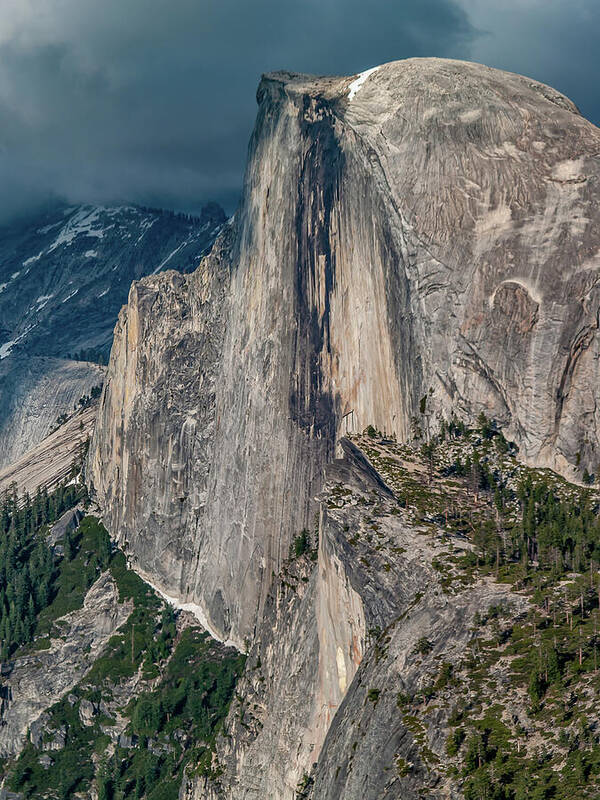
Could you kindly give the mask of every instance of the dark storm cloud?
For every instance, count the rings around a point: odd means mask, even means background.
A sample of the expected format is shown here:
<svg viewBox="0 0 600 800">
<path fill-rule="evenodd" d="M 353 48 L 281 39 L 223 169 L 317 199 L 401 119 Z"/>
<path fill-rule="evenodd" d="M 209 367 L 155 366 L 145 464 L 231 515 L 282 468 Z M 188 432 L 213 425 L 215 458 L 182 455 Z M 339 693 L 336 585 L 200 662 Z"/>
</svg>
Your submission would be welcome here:
<svg viewBox="0 0 600 800">
<path fill-rule="evenodd" d="M 600 0 L 503 0 L 497 3 L 486 0 L 461 0 L 471 21 L 482 33 L 474 42 L 471 52 L 472 59 L 497 67 L 526 75 L 551 85 L 571 98 L 586 117 L 596 124 L 600 124 L 600 92 L 598 88 L 598 70 L 600 66 Z"/>
<path fill-rule="evenodd" d="M 352 74 L 379 63 L 408 56 L 433 55 L 473 59 L 532 75 L 568 93 L 595 122 L 600 116 L 595 80 L 600 7 L 598 0 L 367 0 L 45 0 L 0 0 L 0 215 L 14 212 L 53 195 L 67 196 L 71 201 L 123 200 L 192 209 L 208 199 L 218 199 L 233 211 L 239 192 L 247 142 L 255 114 L 255 90 L 261 72 L 282 68 L 317 73 Z"/>
<path fill-rule="evenodd" d="M 261 72 L 282 68 L 317 73 L 351 74 L 386 60 L 425 54 L 454 55 L 466 51 L 473 34 L 466 15 L 452 0 L 412 0 L 403 3 L 386 0 L 308 0 L 293 2 L 280 0 L 67 0 L 0 0 L 0 214 L 51 194 L 66 195 L 72 200 L 122 199 L 190 208 L 212 197 L 233 209 L 239 192 L 247 142 L 255 114 L 255 91 Z"/>
</svg>

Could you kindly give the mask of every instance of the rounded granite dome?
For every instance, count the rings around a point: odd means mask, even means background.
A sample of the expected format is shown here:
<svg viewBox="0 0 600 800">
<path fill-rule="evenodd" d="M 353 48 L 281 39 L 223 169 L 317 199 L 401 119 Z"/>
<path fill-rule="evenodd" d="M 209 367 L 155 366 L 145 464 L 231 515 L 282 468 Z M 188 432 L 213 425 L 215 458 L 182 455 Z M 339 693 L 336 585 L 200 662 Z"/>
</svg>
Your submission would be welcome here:
<svg viewBox="0 0 600 800">
<path fill-rule="evenodd" d="M 530 464 L 551 466 L 574 478 L 600 461 L 600 224 L 600 133 L 564 96 L 532 80 L 471 63 L 433 59 L 412 59 L 387 64 L 357 76 L 320 78 L 285 72 L 265 76 L 258 89 L 259 111 L 251 140 L 242 205 L 202 267 L 184 285 L 171 274 L 140 281 L 121 315 L 89 461 L 89 474 L 108 522 L 135 555 L 138 565 L 166 594 L 201 608 L 212 631 L 239 644 L 250 634 L 267 601 L 271 575 L 280 569 L 294 533 L 309 524 L 325 464 L 334 457 L 339 436 L 371 426 L 409 440 L 426 396 L 427 424 L 434 431 L 442 418 L 493 418 Z"/>
</svg>

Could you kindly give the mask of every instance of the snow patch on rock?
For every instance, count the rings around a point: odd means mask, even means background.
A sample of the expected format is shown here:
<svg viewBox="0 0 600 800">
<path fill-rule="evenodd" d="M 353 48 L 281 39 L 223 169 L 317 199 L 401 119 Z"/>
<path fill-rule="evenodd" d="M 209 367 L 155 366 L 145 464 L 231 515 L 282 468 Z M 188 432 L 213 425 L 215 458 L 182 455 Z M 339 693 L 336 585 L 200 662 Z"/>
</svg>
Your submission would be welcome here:
<svg viewBox="0 0 600 800">
<path fill-rule="evenodd" d="M 40 296 L 36 299 L 35 304 L 37 308 L 36 310 L 38 311 L 45 307 L 49 301 L 51 299 L 54 297 L 54 293 L 49 295 L 44 295 Z"/>
<path fill-rule="evenodd" d="M 207 618 L 201 606 L 192 602 L 183 602 L 178 598 L 171 596 L 149 579 L 147 575 L 134 564 L 129 563 L 129 567 L 156 592 L 168 603 L 178 610 L 186 611 L 191 613 L 197 618 L 200 623 L 213 638 L 227 646 L 234 647 L 239 650 L 239 644 L 230 639 L 224 640 L 213 628 Z"/>
<path fill-rule="evenodd" d="M 83 235 L 90 237 L 103 238 L 104 234 L 104 229 L 98 226 L 100 213 L 106 210 L 102 207 L 81 207 L 76 212 L 68 221 L 59 233 L 58 237 L 48 249 L 49 254 L 62 245 L 70 246 L 76 237 Z"/>
<path fill-rule="evenodd" d="M 377 71 L 381 67 L 377 66 L 365 71 L 359 74 L 357 78 L 349 85 L 348 90 L 348 98 L 351 102 L 358 92 L 369 77 Z"/>
<path fill-rule="evenodd" d="M 38 255 L 28 258 L 27 260 L 23 261 L 23 266 L 27 267 L 29 266 L 40 259 L 44 253 L 43 249 Z"/>
<path fill-rule="evenodd" d="M 0 346 L 0 361 L 7 357 L 10 353 L 17 340 L 11 340 Z"/>
</svg>

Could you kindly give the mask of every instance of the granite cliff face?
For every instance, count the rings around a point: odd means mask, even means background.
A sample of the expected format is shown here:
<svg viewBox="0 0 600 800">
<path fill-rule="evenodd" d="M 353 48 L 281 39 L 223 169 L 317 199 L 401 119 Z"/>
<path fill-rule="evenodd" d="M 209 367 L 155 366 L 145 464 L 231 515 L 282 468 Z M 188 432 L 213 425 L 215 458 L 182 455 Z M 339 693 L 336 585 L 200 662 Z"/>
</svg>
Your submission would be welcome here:
<svg viewBox="0 0 600 800">
<path fill-rule="evenodd" d="M 294 534 L 311 521 L 323 466 L 334 454 L 337 436 L 372 425 L 407 440 L 415 416 L 426 426 L 453 412 L 471 420 L 482 411 L 498 421 L 529 463 L 553 466 L 572 477 L 599 461 L 598 374 L 598 327 L 600 247 L 598 212 L 600 132 L 563 95 L 535 81 L 468 63 L 428 59 L 389 63 L 356 78 L 316 78 L 280 72 L 264 77 L 258 91 L 259 112 L 251 143 L 242 204 L 235 219 L 194 275 L 167 273 L 135 283 L 118 325 L 89 463 L 89 477 L 111 532 L 126 546 L 137 569 L 173 598 L 193 605 L 215 635 L 244 646 L 262 617 L 274 573 L 278 574 Z"/>
<path fill-rule="evenodd" d="M 267 797 L 279 800 L 293 797 L 303 775 L 316 763 L 328 731 L 370 645 L 374 629 L 383 630 L 407 608 L 417 593 L 437 584 L 429 563 L 436 550 L 401 519 L 383 514 L 377 518 L 390 526 L 380 538 L 388 540 L 401 553 L 410 545 L 410 558 L 396 557 L 391 568 L 388 550 L 378 554 L 367 542 L 357 543 L 369 528 L 358 509 L 373 507 L 375 497 L 381 510 L 394 503 L 392 494 L 366 468 L 355 447 L 347 440 L 341 440 L 345 455 L 325 468 L 325 489 L 319 496 L 319 516 L 317 528 L 311 533 L 311 549 L 299 559 L 288 559 L 267 598 L 264 615 L 248 657 L 245 674 L 236 688 L 236 697 L 216 753 L 224 774 L 219 780 L 190 781 L 187 796 L 193 800 L 222 798 L 252 800 Z"/>
<path fill-rule="evenodd" d="M 541 84 L 472 64 L 428 59 L 388 64 L 353 78 L 313 78 L 280 72 L 262 79 L 242 206 L 194 272 L 174 258 L 188 246 L 170 245 L 150 276 L 134 283 L 119 317 L 84 477 L 110 531 L 138 573 L 180 610 L 166 611 L 92 517 L 79 531 L 80 505 L 70 508 L 49 533 L 56 584 L 81 604 L 3 664 L 0 718 L 1 789 L 44 796 L 61 792 L 177 795 L 183 800 L 360 800 L 481 797 L 500 783 L 512 797 L 534 785 L 540 797 L 595 797 L 600 773 L 597 649 L 599 493 L 536 467 L 549 465 L 576 480 L 597 467 L 598 189 L 599 132 L 562 96 Z M 36 232 L 47 240 L 37 259 L 14 247 L 25 269 L 48 257 L 46 273 L 7 273 L 0 297 L 26 278 L 24 308 L 40 333 L 15 317 L 0 349 L 0 388 L 13 395 L 12 424 L 24 446 L 34 445 L 62 402 L 70 407 L 101 378 L 100 367 L 61 358 L 65 335 L 92 349 L 111 337 L 101 325 L 50 333 L 79 293 L 91 303 L 103 271 L 72 296 L 58 271 L 58 246 L 68 269 L 89 258 L 89 240 L 134 239 L 118 220 L 150 230 L 140 211 L 78 209 L 58 226 L 48 222 Z M 45 440 L 0 472 L 0 489 L 13 482 L 30 491 L 66 480 L 95 417 L 92 399 Z M 208 640 L 188 611 L 216 637 L 245 651 L 247 657 Z M 36 286 L 52 273 L 57 295 Z M 96 582 L 77 583 L 90 563 Z M 0 458 L 16 458 L 2 440 Z"/>
<path fill-rule="evenodd" d="M 263 800 L 362 798 L 420 798 L 427 789 L 434 798 L 459 798 L 460 785 L 446 775 L 450 763 L 445 751 L 449 712 L 468 694 L 469 678 L 462 676 L 431 705 L 427 728 L 415 730 L 398 704 L 399 693 L 412 698 L 434 682 L 443 663 L 451 665 L 458 679 L 462 661 L 474 638 L 474 619 L 490 606 L 504 605 L 515 620 L 529 604 L 508 586 L 484 580 L 451 585 L 452 559 L 469 551 L 464 537 L 448 536 L 449 528 L 404 508 L 367 459 L 365 453 L 423 485 L 427 483 L 425 464 L 398 456 L 402 450 L 392 442 L 376 444 L 364 437 L 358 444 L 342 439 L 343 457 L 326 466 L 317 528 L 312 535 L 310 552 L 286 562 L 267 599 L 265 613 L 248 656 L 245 673 L 239 682 L 223 735 L 217 743 L 218 776 L 187 780 L 180 795 L 185 800 Z M 457 482 L 449 480 L 444 491 L 456 492 Z M 419 651 L 421 641 L 427 641 L 426 654 Z M 432 493 L 438 493 L 441 482 L 437 478 Z"/>
</svg>

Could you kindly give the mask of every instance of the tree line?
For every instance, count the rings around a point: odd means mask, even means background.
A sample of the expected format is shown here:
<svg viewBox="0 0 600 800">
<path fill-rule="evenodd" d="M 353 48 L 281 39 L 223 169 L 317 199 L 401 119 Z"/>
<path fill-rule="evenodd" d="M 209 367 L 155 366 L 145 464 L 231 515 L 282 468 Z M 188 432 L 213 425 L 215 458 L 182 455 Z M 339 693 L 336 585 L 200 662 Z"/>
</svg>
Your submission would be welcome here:
<svg viewBox="0 0 600 800">
<path fill-rule="evenodd" d="M 31 641 L 35 633 L 37 615 L 52 602 L 56 567 L 55 556 L 45 537 L 46 526 L 51 524 L 81 499 L 85 491 L 81 487 L 62 485 L 50 493 L 45 489 L 39 489 L 33 497 L 26 493 L 20 497 L 14 484 L 0 499 L 0 659 L 4 660 L 10 657 L 18 647 Z M 66 557 L 72 557 L 72 547 L 68 534 L 65 546 Z"/>
</svg>

